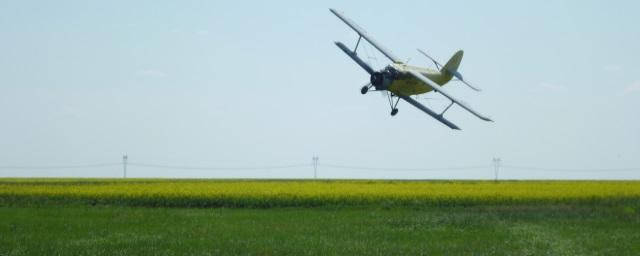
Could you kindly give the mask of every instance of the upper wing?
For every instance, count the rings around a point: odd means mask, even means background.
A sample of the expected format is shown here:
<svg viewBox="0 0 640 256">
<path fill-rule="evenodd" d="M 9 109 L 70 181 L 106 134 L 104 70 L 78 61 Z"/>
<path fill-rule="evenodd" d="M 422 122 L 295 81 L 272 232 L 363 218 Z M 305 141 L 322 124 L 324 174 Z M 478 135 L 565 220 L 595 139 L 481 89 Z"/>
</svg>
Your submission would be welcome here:
<svg viewBox="0 0 640 256">
<path fill-rule="evenodd" d="M 348 18 L 334 9 L 330 9 L 330 11 L 334 14 L 360 35 L 362 37 L 382 53 L 392 61 L 392 62 L 397 63 L 402 63 L 402 61 L 398 58 L 393 55 L 390 51 L 380 45 L 372 38 L 360 27 Z"/>
<path fill-rule="evenodd" d="M 460 130 L 460 128 L 446 119 L 441 115 L 438 114 L 434 112 L 430 109 L 421 104 L 417 101 L 409 96 L 400 95 L 396 95 L 406 101 L 412 105 L 423 111 L 442 123 L 449 127 L 449 128 L 457 130 Z"/>
<path fill-rule="evenodd" d="M 479 118 L 486 121 L 494 121 L 490 119 L 491 118 L 486 117 L 479 113 L 474 110 L 463 102 L 460 101 L 455 98 L 445 91 L 443 90 L 444 89 L 420 73 L 416 71 L 412 70 L 407 70 L 408 74 L 409 73 L 429 86 L 435 91 L 440 93 L 449 99 L 454 103 L 455 103 L 473 114 Z"/>
</svg>

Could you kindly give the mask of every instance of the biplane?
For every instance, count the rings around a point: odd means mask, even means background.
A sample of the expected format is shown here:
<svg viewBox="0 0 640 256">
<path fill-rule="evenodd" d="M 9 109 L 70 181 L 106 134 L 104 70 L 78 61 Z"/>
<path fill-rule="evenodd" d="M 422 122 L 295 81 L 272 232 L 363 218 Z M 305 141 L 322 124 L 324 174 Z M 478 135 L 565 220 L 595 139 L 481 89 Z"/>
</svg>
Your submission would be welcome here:
<svg viewBox="0 0 640 256">
<path fill-rule="evenodd" d="M 458 70 L 463 56 L 463 50 L 456 52 L 446 64 L 442 65 L 422 50 L 418 49 L 420 53 L 431 60 L 439 70 L 409 65 L 404 62 L 378 43 L 358 25 L 338 11 L 331 9 L 329 10 L 357 33 L 359 37 L 353 51 L 340 42 L 334 42 L 338 47 L 370 75 L 370 82 L 361 88 L 361 93 L 365 94 L 373 89 L 385 93 L 391 108 L 391 115 L 395 116 L 398 112 L 397 105 L 401 99 L 416 107 L 452 129 L 460 130 L 460 128 L 442 116 L 455 104 L 461 107 L 484 121 L 492 121 L 491 119 L 474 110 L 465 103 L 457 99 L 441 87 L 453 80 L 454 78 L 476 91 L 481 90 L 466 81 Z M 362 38 L 378 50 L 392 62 L 381 70 L 375 70 L 356 54 Z M 411 96 L 433 92 L 441 94 L 452 102 L 439 114 L 428 108 Z"/>
</svg>

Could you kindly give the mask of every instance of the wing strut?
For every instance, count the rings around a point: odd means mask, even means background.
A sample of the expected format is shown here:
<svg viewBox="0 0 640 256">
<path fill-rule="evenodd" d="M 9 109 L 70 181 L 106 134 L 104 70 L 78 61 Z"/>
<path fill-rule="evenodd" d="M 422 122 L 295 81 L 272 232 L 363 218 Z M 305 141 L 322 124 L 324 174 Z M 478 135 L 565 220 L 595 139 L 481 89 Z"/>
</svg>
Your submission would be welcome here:
<svg viewBox="0 0 640 256">
<path fill-rule="evenodd" d="M 448 120 L 443 117 L 442 114 L 438 114 L 433 111 L 425 106 L 421 104 L 417 101 L 409 96 L 400 95 L 396 95 L 406 101 L 412 105 L 426 113 L 442 123 L 452 129 L 459 130 L 460 130 L 460 128 Z"/>
<path fill-rule="evenodd" d="M 440 116 L 444 115 L 445 112 L 450 109 L 450 107 L 454 105 L 454 103 L 452 100 L 451 103 L 444 109 L 440 115 L 442 115 Z"/>
<path fill-rule="evenodd" d="M 331 8 L 330 11 L 356 32 L 359 36 L 367 41 L 377 49 L 394 63 L 402 63 L 402 61 L 394 55 L 388 50 L 380 45 L 359 26 L 354 22 L 345 16 L 341 13 Z"/>
<path fill-rule="evenodd" d="M 374 70 L 365 62 L 360 58 L 357 55 L 355 51 L 351 51 L 347 46 L 340 42 L 335 42 L 336 45 L 347 55 L 370 75 L 374 73 Z"/>
<path fill-rule="evenodd" d="M 357 50 L 362 38 L 362 37 L 361 35 L 358 39 L 357 43 L 353 51 L 355 54 L 357 51 Z"/>
</svg>

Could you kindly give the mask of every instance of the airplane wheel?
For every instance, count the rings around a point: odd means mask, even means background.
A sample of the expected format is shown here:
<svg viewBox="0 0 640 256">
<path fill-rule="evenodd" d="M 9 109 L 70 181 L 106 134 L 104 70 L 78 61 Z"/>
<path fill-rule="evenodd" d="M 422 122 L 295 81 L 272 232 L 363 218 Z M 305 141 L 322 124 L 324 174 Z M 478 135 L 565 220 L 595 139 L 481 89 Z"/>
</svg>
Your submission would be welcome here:
<svg viewBox="0 0 640 256">
<path fill-rule="evenodd" d="M 391 111 L 391 116 L 395 116 L 398 112 L 398 110 L 399 109 L 395 108 Z"/>
<path fill-rule="evenodd" d="M 363 86 L 361 89 L 361 94 L 363 94 L 363 95 L 367 93 L 369 89 L 369 87 L 367 86 Z"/>
</svg>

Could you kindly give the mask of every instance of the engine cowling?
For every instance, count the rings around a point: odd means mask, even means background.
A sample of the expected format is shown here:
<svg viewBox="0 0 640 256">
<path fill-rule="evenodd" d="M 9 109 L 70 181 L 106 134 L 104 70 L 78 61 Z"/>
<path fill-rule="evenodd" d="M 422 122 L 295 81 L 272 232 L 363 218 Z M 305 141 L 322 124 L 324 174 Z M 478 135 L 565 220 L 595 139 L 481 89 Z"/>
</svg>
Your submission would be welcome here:
<svg viewBox="0 0 640 256">
<path fill-rule="evenodd" d="M 377 71 L 372 74 L 370 78 L 370 81 L 372 85 L 374 85 L 377 90 L 386 90 L 396 77 L 396 73 L 394 69 L 393 69 L 389 67 L 382 71 Z"/>
<path fill-rule="evenodd" d="M 375 72 L 371 75 L 370 80 L 371 84 L 375 86 L 376 88 L 380 88 L 384 83 L 384 76 L 382 72 Z"/>
</svg>

